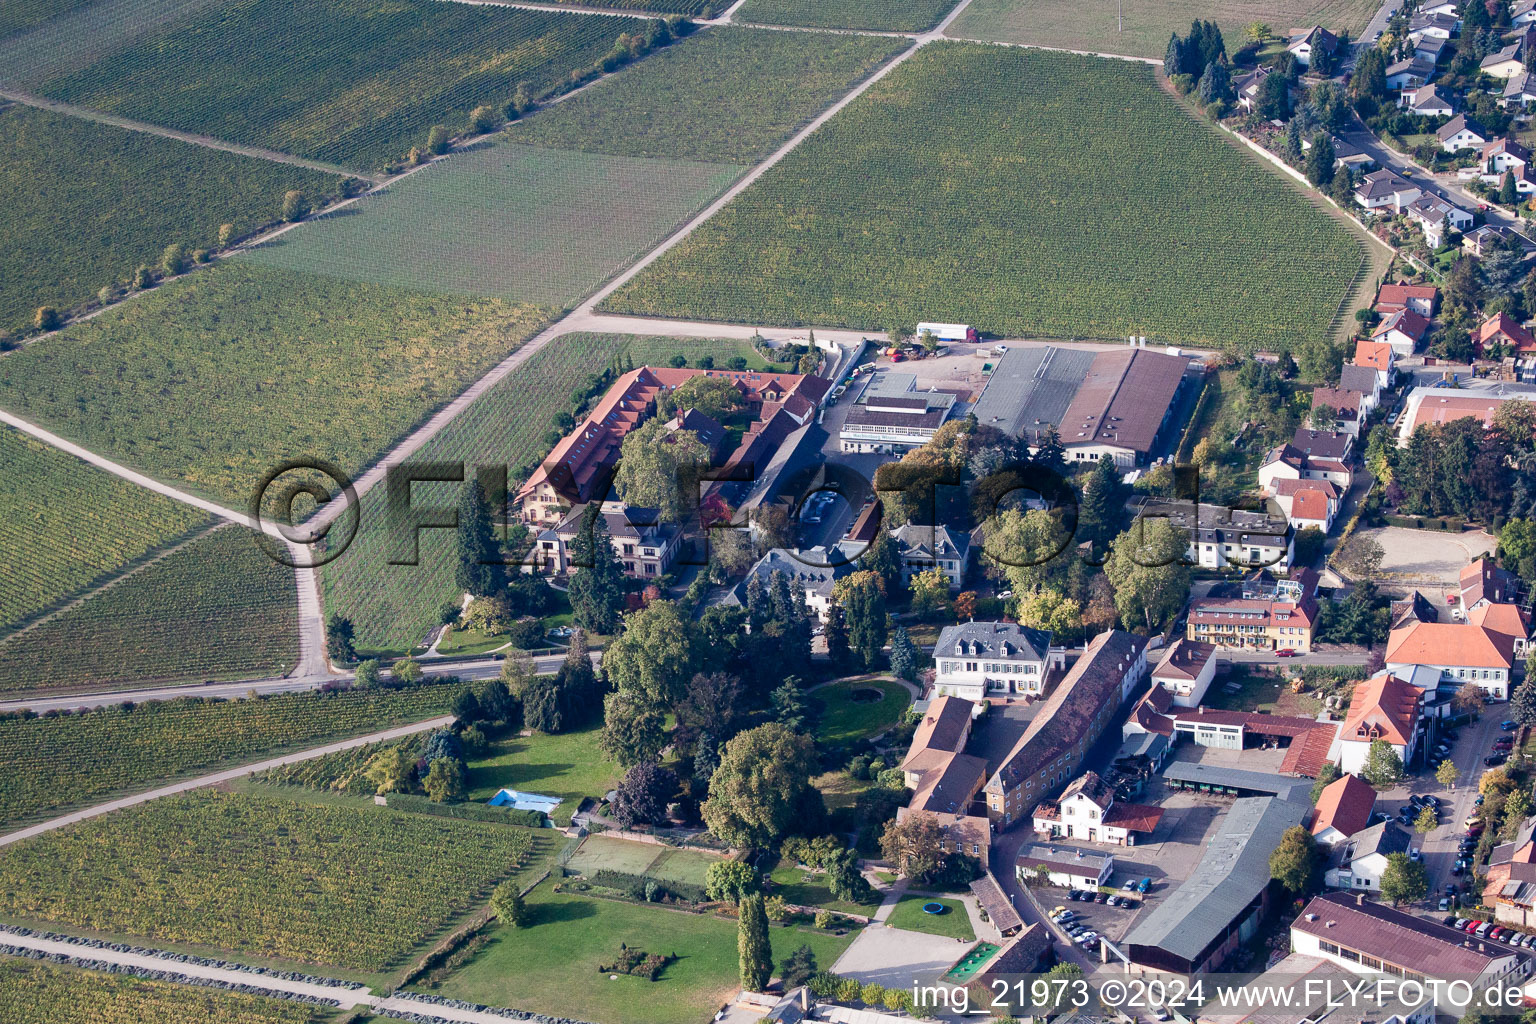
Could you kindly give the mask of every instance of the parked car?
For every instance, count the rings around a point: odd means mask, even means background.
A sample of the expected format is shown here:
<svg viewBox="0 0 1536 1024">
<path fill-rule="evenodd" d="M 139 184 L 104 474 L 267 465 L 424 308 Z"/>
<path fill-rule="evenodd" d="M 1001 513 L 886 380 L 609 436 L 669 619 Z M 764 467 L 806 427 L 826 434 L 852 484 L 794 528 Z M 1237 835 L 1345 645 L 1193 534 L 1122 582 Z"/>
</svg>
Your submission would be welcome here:
<svg viewBox="0 0 1536 1024">
<path fill-rule="evenodd" d="M 1093 901 L 1098 904 L 1105 904 L 1108 899 L 1108 894 L 1101 891 L 1094 895 Z"/>
<path fill-rule="evenodd" d="M 1518 728 L 1518 723 L 1512 720 L 1506 720 L 1500 723 L 1500 729 L 1505 732 L 1512 732 Z"/>
<path fill-rule="evenodd" d="M 1299 656 L 1301 652 L 1293 649 L 1283 649 L 1275 652 L 1275 657 L 1280 658 L 1290 658 Z"/>
<path fill-rule="evenodd" d="M 1507 755 L 1496 753 L 1484 758 L 1483 762 L 1486 766 L 1493 767 L 1501 765 L 1507 761 Z"/>
<path fill-rule="evenodd" d="M 1468 835 L 1475 838 L 1481 835 L 1485 830 L 1485 826 L 1480 822 L 1479 822 L 1469 827 L 1468 831 Z"/>
<path fill-rule="evenodd" d="M 1150 877 L 1144 877 L 1139 882 L 1137 886 L 1137 890 L 1144 895 L 1148 893 L 1152 885 L 1152 881 Z"/>
<path fill-rule="evenodd" d="M 1438 909 L 1443 912 L 1449 910 L 1451 902 L 1448 897 L 1443 897 L 1439 900 Z"/>
</svg>

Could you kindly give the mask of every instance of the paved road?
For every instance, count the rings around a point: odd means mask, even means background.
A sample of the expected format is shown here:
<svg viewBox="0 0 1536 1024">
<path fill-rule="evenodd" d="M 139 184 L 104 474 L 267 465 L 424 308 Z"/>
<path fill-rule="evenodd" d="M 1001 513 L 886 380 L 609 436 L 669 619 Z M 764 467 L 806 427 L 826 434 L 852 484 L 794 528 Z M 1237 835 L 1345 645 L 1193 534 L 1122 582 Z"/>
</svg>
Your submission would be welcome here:
<svg viewBox="0 0 1536 1024">
<path fill-rule="evenodd" d="M 1491 752 L 1494 740 L 1501 734 L 1499 724 L 1507 715 L 1507 706 L 1497 704 L 1487 708 L 1480 720 L 1460 729 L 1461 738 L 1452 750 L 1451 759 L 1458 768 L 1459 778 L 1454 790 L 1440 785 L 1428 772 L 1414 779 L 1408 792 L 1436 795 L 1442 801 L 1441 826 L 1422 840 L 1426 868 L 1430 876 L 1431 890 L 1430 907 L 1434 907 L 1446 884 L 1465 882 L 1469 876 L 1456 877 L 1450 874 L 1456 858 L 1459 835 L 1467 831 L 1461 823 L 1473 810 L 1480 778 L 1487 769 L 1482 760 Z M 1394 814 L 1406 799 L 1406 791 L 1403 800 L 1378 801 L 1378 808 Z"/>
<path fill-rule="evenodd" d="M 0 836 L 0 848 L 27 839 L 82 821 L 157 799 L 232 781 L 260 771 L 314 759 L 324 755 L 374 743 L 387 741 L 447 726 L 455 720 L 452 716 L 442 716 L 434 719 L 350 739 L 198 777 L 118 799 L 67 814 Z"/>
<path fill-rule="evenodd" d="M 1266 664 L 1285 667 L 1366 665 L 1370 659 L 1369 652 L 1323 652 L 1278 659 L 1273 651 L 1248 651 L 1224 649 L 1217 654 L 1221 660 L 1233 663 L 1250 664 Z"/>
<path fill-rule="evenodd" d="M 1469 211 L 1475 211 L 1485 202 L 1454 183 L 1450 176 L 1435 176 L 1418 164 L 1409 156 L 1390 148 L 1355 118 L 1355 128 L 1341 133 L 1343 139 L 1369 154 L 1378 165 L 1406 175 L 1414 184 L 1446 201 Z M 1491 205 L 1482 215 L 1487 223 L 1522 230 L 1522 222 L 1504 210 Z"/>
</svg>

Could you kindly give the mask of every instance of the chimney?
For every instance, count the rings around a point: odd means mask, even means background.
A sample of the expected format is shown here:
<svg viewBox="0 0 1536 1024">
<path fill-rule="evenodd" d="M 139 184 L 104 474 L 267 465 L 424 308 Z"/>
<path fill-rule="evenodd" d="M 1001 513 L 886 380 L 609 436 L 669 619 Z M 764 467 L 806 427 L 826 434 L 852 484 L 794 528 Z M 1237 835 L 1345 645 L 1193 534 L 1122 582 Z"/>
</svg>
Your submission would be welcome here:
<svg viewBox="0 0 1536 1024">
<path fill-rule="evenodd" d="M 1363 906 L 1364 902 L 1364 897 L 1363 893 L 1357 893 L 1355 898 L 1357 906 Z"/>
</svg>

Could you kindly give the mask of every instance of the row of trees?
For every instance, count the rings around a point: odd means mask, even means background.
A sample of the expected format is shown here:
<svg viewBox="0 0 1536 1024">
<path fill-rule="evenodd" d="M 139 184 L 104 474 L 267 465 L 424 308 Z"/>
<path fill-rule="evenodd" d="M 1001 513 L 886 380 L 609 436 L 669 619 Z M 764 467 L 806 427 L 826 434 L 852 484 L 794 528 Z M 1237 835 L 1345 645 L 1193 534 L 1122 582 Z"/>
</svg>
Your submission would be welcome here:
<svg viewBox="0 0 1536 1024">
<path fill-rule="evenodd" d="M 1527 402 L 1510 401 L 1499 404 L 1489 428 L 1477 417 L 1421 426 L 1413 432 L 1406 447 L 1398 447 L 1388 428 L 1378 425 L 1367 438 L 1366 458 L 1373 472 L 1385 482 L 1385 501 L 1414 515 L 1452 515 L 1487 523 L 1536 517 L 1536 410 Z M 1523 551 L 1519 531 L 1510 542 Z"/>
</svg>

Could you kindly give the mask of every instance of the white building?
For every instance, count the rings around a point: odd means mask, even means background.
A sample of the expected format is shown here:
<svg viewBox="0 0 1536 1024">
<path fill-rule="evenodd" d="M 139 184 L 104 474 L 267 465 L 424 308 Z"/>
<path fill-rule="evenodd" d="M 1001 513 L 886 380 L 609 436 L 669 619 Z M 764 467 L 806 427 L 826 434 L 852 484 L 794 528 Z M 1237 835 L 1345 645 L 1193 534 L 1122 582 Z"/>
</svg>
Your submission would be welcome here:
<svg viewBox="0 0 1536 1024">
<path fill-rule="evenodd" d="M 1263 513 L 1236 510 L 1223 506 L 1151 499 L 1141 505 L 1137 513 L 1136 522 L 1148 519 L 1165 519 L 1185 532 L 1190 539 L 1186 555 L 1189 561 L 1204 568 L 1248 570 L 1266 568 L 1282 574 L 1289 570 L 1293 553 L 1293 533 L 1283 519 Z"/>
<path fill-rule="evenodd" d="M 1377 741 L 1385 742 L 1405 764 L 1412 760 L 1422 732 L 1424 689 L 1400 674 L 1386 671 L 1358 684 L 1353 692 L 1349 709 L 1339 733 L 1338 768 L 1346 774 L 1362 774 L 1372 744 Z"/>
<path fill-rule="evenodd" d="M 932 389 L 917 391 L 915 375 L 900 373 L 883 373 L 876 376 L 847 412 L 839 434 L 842 451 L 850 453 L 900 453 L 925 445 L 953 411 L 956 396 L 951 392 Z"/>
<path fill-rule="evenodd" d="M 1480 148 L 1490 140 L 1490 134 L 1478 122 L 1464 114 L 1459 114 L 1437 130 L 1436 136 L 1443 150 L 1451 153 L 1470 148 Z"/>
<path fill-rule="evenodd" d="M 1334 846 L 1329 866 L 1325 873 L 1325 884 L 1337 888 L 1379 892 L 1382 875 L 1386 869 L 1389 855 L 1396 853 L 1407 853 L 1411 844 L 1411 834 L 1393 821 L 1386 821 L 1364 829 L 1352 837 Z"/>
<path fill-rule="evenodd" d="M 936 667 L 934 695 L 948 695 L 978 701 L 988 698 L 1027 694 L 1040 696 L 1052 669 L 1065 669 L 1065 652 L 1051 650 L 1049 633 L 1011 622 L 969 622 L 947 627 L 941 632 L 933 652 Z"/>
<path fill-rule="evenodd" d="M 908 582 L 914 574 L 937 568 L 948 578 L 950 589 L 957 590 L 962 586 L 969 559 L 970 538 L 967 534 L 951 530 L 944 525 L 930 526 L 908 523 L 890 532 L 900 557 L 903 580 Z"/>
<path fill-rule="evenodd" d="M 1033 813 L 1033 829 L 1048 839 L 1060 838 L 1112 845 L 1135 846 L 1138 836 L 1149 836 L 1154 832 L 1163 814 L 1162 809 L 1150 806 L 1117 802 L 1113 788 L 1090 770 L 1070 783 L 1056 802 L 1042 802 Z"/>
<path fill-rule="evenodd" d="M 1172 702 L 1175 706 L 1190 708 L 1200 704 L 1214 676 L 1217 664 L 1214 645 L 1179 636 L 1165 651 L 1151 672 L 1152 682 L 1172 694 Z"/>
<path fill-rule="evenodd" d="M 1016 876 L 1022 884 L 1036 884 L 1043 871 L 1051 885 L 1084 889 L 1095 889 L 1108 883 L 1113 873 L 1114 857 L 1107 853 L 1095 853 L 1041 844 L 1029 844 L 1021 848 L 1016 861 Z"/>
</svg>

